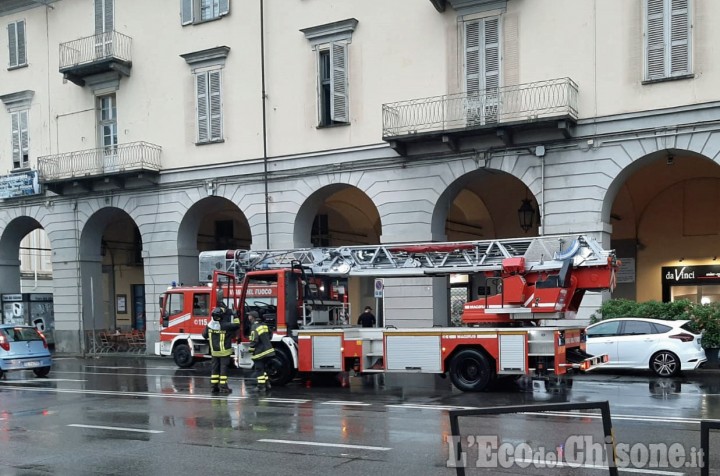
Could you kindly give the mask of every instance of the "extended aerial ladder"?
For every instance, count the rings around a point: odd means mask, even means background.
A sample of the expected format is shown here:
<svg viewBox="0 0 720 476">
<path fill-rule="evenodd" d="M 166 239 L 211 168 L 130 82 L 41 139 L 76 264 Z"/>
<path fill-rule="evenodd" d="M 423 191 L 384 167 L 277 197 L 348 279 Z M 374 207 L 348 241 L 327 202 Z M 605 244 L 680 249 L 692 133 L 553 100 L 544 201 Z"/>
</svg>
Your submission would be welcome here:
<svg viewBox="0 0 720 476">
<path fill-rule="evenodd" d="M 201 252 L 200 257 L 200 281 L 210 281 L 214 270 L 230 271 L 240 278 L 250 271 L 300 267 L 311 274 L 335 277 L 361 276 L 374 277 L 401 277 L 438 276 L 459 273 L 483 273 L 489 282 L 495 282 L 498 293 L 465 304 L 463 320 L 466 324 L 497 323 L 537 319 L 564 318 L 564 312 L 576 312 L 585 291 L 614 288 L 616 270 L 619 265 L 614 253 L 603 249 L 594 238 L 586 235 L 555 235 L 539 237 L 474 241 L 350 246 L 331 248 L 309 248 L 286 250 L 234 250 Z"/>
</svg>

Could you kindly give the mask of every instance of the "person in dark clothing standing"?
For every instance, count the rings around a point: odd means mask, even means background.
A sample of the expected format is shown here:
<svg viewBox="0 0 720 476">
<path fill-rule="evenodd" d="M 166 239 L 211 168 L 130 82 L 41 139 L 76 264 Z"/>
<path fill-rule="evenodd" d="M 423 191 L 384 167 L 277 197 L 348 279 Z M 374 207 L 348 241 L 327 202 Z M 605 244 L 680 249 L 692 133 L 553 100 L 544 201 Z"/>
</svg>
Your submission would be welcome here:
<svg viewBox="0 0 720 476">
<path fill-rule="evenodd" d="M 375 327 L 376 319 L 372 312 L 372 308 L 370 306 L 366 306 L 363 313 L 359 317 L 357 323 L 365 328 Z"/>
<path fill-rule="evenodd" d="M 266 371 L 266 361 L 275 354 L 275 350 L 271 342 L 271 334 L 267 325 L 260 319 L 258 311 L 249 311 L 248 317 L 252 326 L 251 329 L 249 351 L 251 352 L 254 363 L 254 367 L 257 373 L 256 379 L 259 390 L 269 390 L 270 386 L 269 377 Z"/>
<path fill-rule="evenodd" d="M 237 319 L 233 319 L 233 312 L 225 306 L 218 306 L 211 312 L 212 318 L 204 330 L 202 335 L 209 342 L 212 359 L 212 367 L 211 376 L 212 394 L 229 394 L 233 391 L 227 386 L 227 371 L 233 352 L 232 343 L 232 339 L 240 328 L 240 325 Z M 218 304 L 222 303 L 222 300 L 218 300 Z"/>
</svg>

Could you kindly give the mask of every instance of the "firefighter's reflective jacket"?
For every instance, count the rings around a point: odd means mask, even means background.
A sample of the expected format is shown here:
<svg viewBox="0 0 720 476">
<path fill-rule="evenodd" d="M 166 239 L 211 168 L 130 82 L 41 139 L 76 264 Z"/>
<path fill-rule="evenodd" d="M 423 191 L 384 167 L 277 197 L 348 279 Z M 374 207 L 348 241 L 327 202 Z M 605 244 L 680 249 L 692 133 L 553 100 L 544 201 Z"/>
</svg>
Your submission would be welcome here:
<svg viewBox="0 0 720 476">
<path fill-rule="evenodd" d="M 210 347 L 212 357 L 223 357 L 233 355 L 232 339 L 240 328 L 240 325 L 235 318 L 232 323 L 229 319 L 223 319 L 222 321 L 212 320 L 208 323 L 202 334 L 204 338 L 208 340 Z"/>
<path fill-rule="evenodd" d="M 256 321 L 253 324 L 250 336 L 250 344 L 249 349 L 252 354 L 252 360 L 257 360 L 274 355 L 275 350 L 272 346 L 270 332 L 268 326 L 264 323 Z"/>
</svg>

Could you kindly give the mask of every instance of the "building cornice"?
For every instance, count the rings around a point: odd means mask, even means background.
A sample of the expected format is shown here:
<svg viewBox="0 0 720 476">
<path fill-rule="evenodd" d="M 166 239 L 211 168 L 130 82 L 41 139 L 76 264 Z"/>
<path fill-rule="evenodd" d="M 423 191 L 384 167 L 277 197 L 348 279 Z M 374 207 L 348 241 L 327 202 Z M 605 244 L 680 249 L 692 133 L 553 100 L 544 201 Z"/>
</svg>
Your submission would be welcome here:
<svg viewBox="0 0 720 476">
<path fill-rule="evenodd" d="M 216 47 L 180 55 L 192 68 L 197 68 L 205 66 L 223 66 L 228 55 L 229 55 L 230 47 L 226 46 L 220 46 Z"/>
<path fill-rule="evenodd" d="M 34 91 L 30 90 L 21 91 L 2 95 L 0 95 L 0 101 L 2 101 L 10 113 L 16 112 L 16 111 L 29 109 L 32 99 L 34 95 Z"/>
<path fill-rule="evenodd" d="M 327 42 L 342 40 L 350 40 L 351 37 L 358 24 L 358 20 L 353 18 L 343 20 L 306 28 L 300 30 L 312 44 L 329 43 Z"/>
</svg>

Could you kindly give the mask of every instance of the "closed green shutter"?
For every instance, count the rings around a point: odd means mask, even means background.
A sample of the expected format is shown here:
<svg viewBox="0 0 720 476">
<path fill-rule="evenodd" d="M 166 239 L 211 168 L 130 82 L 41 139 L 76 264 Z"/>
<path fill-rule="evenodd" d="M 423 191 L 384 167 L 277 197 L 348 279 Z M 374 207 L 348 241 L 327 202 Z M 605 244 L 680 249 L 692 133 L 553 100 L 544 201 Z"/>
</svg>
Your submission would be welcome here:
<svg viewBox="0 0 720 476">
<path fill-rule="evenodd" d="M 196 74 L 197 117 L 198 133 L 197 139 L 200 143 L 208 141 L 209 137 L 208 103 L 208 96 L 207 73 L 204 72 Z"/>
<path fill-rule="evenodd" d="M 193 0 L 181 0 L 181 25 L 187 25 L 193 23 Z"/>
<path fill-rule="evenodd" d="M 690 73 L 690 33 L 689 10 L 689 0 L 672 0 L 671 4 L 670 27 L 670 76 Z"/>
<path fill-rule="evenodd" d="M 25 25 L 25 21 L 19 21 L 16 23 L 17 43 L 17 65 L 23 65 L 27 63 L 26 50 L 26 42 Z"/>
<path fill-rule="evenodd" d="M 230 0 L 220 0 L 219 5 L 219 16 L 223 16 L 228 14 L 229 12 L 229 8 Z"/>
<path fill-rule="evenodd" d="M 210 96 L 209 100 L 210 122 L 210 140 L 213 141 L 222 140 L 222 106 L 221 83 L 221 74 L 220 69 L 216 71 L 211 71 L 208 73 L 209 85 L 209 92 Z"/>
<path fill-rule="evenodd" d="M 13 67 L 18 65 L 17 48 L 17 36 L 16 23 L 12 23 L 7 26 L 8 32 L 9 60 L 9 67 Z"/>
</svg>

